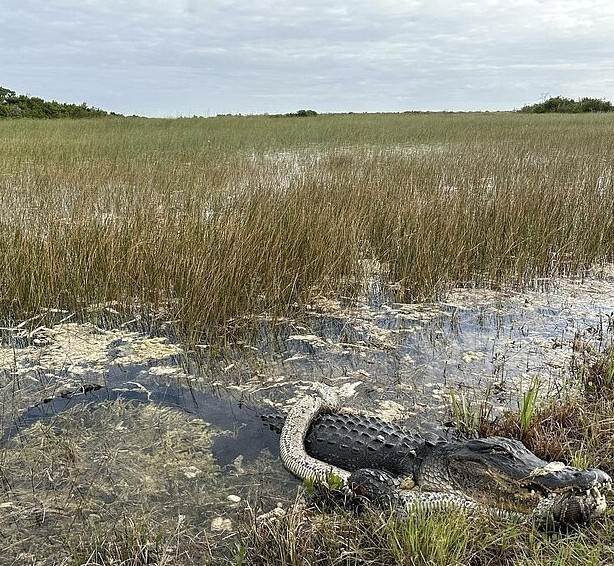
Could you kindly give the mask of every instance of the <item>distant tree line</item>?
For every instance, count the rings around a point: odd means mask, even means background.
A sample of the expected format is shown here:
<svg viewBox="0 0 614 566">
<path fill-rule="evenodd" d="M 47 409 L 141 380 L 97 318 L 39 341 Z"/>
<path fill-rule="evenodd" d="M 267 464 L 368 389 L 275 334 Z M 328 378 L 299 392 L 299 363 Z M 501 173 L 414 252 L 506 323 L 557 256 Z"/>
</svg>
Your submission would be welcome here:
<svg viewBox="0 0 614 566">
<path fill-rule="evenodd" d="M 0 118 L 84 118 L 106 116 L 110 114 L 106 111 L 88 106 L 84 103 L 79 105 L 75 104 L 61 103 L 54 101 L 49 102 L 40 98 L 23 95 L 18 95 L 13 91 L 0 86 Z"/>
<path fill-rule="evenodd" d="M 276 118 L 291 117 L 313 117 L 319 115 L 315 110 L 307 109 L 301 109 L 294 112 L 282 114 L 270 114 L 269 116 Z"/>
<path fill-rule="evenodd" d="M 604 100 L 586 97 L 575 100 L 559 96 L 549 98 L 540 103 L 524 106 L 519 112 L 534 113 L 578 113 L 601 112 L 610 112 L 614 111 L 614 106 L 611 102 Z"/>
<path fill-rule="evenodd" d="M 317 116 L 317 112 L 313 110 L 309 109 L 301 109 L 293 113 L 289 113 L 285 114 L 285 116 L 290 117 L 310 117 Z"/>
</svg>

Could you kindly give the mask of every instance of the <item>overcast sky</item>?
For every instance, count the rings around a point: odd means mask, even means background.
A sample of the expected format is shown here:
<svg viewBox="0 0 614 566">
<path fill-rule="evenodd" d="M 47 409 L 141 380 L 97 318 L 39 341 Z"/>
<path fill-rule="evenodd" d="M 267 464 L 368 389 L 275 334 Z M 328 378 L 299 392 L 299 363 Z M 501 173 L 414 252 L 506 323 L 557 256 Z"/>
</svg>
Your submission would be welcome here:
<svg viewBox="0 0 614 566">
<path fill-rule="evenodd" d="M 46 99 L 87 104 L 122 113 L 156 116 L 274 113 L 314 108 L 317 112 L 431 110 L 492 110 L 517 108 L 551 95 L 614 99 L 614 3 L 610 0 L 565 1 L 543 0 L 404 0 L 0 0 L 0 86 Z"/>
</svg>

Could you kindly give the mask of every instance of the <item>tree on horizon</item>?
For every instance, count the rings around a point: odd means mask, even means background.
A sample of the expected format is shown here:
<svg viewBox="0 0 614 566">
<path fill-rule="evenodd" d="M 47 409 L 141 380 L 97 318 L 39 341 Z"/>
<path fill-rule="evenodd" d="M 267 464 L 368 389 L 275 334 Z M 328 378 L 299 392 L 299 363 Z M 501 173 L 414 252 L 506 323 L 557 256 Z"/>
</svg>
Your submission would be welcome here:
<svg viewBox="0 0 614 566">
<path fill-rule="evenodd" d="M 16 92 L 5 87 L 0 86 L 0 118 L 41 118 L 45 119 L 62 118 L 81 118 L 100 117 L 118 114 L 108 112 L 98 108 L 88 106 L 85 102 L 81 104 L 62 103 L 55 101 L 47 101 L 41 98 L 24 95 L 18 95 Z"/>
</svg>

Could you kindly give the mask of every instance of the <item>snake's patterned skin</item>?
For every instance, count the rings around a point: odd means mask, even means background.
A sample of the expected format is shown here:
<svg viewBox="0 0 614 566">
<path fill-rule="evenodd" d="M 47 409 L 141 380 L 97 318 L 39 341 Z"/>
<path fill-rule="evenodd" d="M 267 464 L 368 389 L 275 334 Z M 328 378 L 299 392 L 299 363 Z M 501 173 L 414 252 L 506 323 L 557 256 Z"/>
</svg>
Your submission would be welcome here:
<svg viewBox="0 0 614 566">
<path fill-rule="evenodd" d="M 327 485 L 330 478 L 334 475 L 347 486 L 351 473 L 336 466 L 327 464 L 308 455 L 304 447 L 304 439 L 314 418 L 320 413 L 335 412 L 339 410 L 341 405 L 338 395 L 329 387 L 318 383 L 314 386 L 318 395 L 314 396 L 305 396 L 292 407 L 287 416 L 280 437 L 280 458 L 286 469 L 296 476 L 303 480 L 310 480 L 317 484 Z"/>
</svg>

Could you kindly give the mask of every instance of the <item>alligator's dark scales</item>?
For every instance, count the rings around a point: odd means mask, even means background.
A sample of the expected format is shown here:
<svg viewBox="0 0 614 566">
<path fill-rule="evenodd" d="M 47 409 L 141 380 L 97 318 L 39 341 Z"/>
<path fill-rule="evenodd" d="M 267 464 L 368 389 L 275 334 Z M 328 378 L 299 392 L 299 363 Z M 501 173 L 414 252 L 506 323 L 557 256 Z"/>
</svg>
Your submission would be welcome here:
<svg viewBox="0 0 614 566">
<path fill-rule="evenodd" d="M 349 471 L 365 468 L 375 468 L 384 469 L 398 476 L 413 476 L 414 456 L 427 444 L 431 445 L 446 441 L 433 435 L 426 438 L 417 434 L 410 434 L 400 426 L 382 420 L 376 417 L 354 414 L 338 413 L 318 415 L 314 420 L 305 439 L 305 449 L 310 456 Z M 276 431 L 281 431 L 285 416 L 277 413 L 262 416 L 263 421 Z"/>
<path fill-rule="evenodd" d="M 421 438 L 410 436 L 399 427 L 376 419 L 357 415 L 323 415 L 314 422 L 305 440 L 306 451 L 317 459 L 351 471 L 361 468 L 384 468 L 397 475 L 413 475 L 413 459 L 416 447 L 425 443 Z"/>
</svg>

